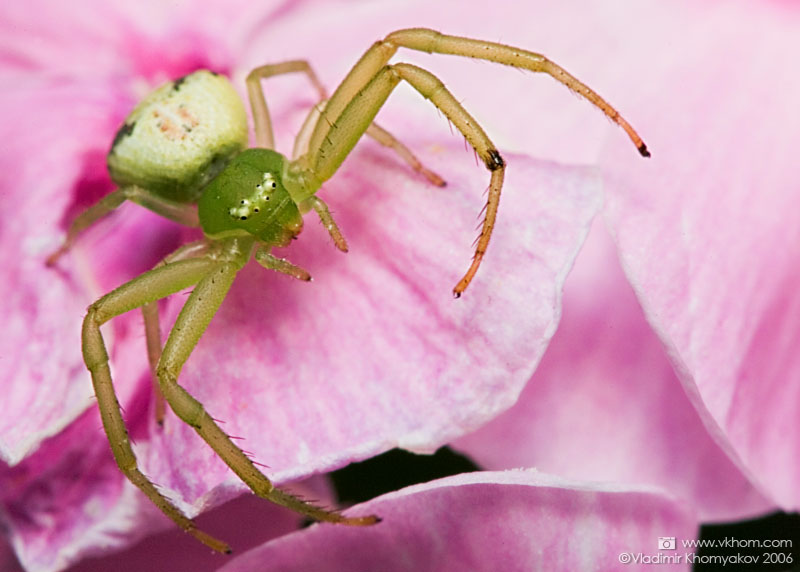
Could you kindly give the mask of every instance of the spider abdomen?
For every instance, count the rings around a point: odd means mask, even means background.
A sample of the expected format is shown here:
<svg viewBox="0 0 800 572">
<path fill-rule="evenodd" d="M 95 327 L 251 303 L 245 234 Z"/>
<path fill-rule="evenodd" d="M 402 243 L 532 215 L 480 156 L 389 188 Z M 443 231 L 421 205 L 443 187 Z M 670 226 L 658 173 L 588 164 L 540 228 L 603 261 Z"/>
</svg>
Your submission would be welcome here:
<svg viewBox="0 0 800 572">
<path fill-rule="evenodd" d="M 165 198 L 181 202 L 196 202 L 202 189 L 232 158 L 247 146 L 248 140 L 247 118 L 243 104 L 238 94 L 226 78 L 205 70 L 201 70 L 164 85 L 152 92 L 132 111 L 116 134 L 107 158 L 108 169 L 113 181 L 121 187 L 135 185 L 146 189 Z"/>
</svg>

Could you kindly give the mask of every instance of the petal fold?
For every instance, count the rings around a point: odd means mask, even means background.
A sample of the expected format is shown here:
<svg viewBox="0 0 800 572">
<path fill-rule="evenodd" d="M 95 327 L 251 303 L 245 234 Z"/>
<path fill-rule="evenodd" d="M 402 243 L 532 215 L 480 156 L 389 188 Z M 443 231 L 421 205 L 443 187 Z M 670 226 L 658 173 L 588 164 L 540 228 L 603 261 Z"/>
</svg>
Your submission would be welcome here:
<svg viewBox="0 0 800 572">
<path fill-rule="evenodd" d="M 696 538 L 697 525 L 691 512 L 656 490 L 581 484 L 529 470 L 465 474 L 403 489 L 359 506 L 351 511 L 360 514 L 377 513 L 384 519 L 375 527 L 355 528 L 316 525 L 266 544 L 239 557 L 222 568 L 221 572 L 320 570 L 373 570 L 398 571 L 501 570 L 592 571 L 622 569 L 628 558 L 657 558 L 680 553 L 658 550 L 659 537 L 674 537 L 676 541 Z M 690 570 L 685 561 L 661 560 L 660 565 L 669 570 Z"/>
</svg>

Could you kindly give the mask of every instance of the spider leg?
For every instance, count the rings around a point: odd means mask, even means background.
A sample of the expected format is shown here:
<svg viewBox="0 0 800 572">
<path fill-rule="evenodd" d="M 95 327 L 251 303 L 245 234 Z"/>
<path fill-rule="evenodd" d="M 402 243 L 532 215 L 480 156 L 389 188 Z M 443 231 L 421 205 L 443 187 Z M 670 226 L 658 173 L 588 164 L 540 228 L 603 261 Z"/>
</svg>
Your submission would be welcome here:
<svg viewBox="0 0 800 572">
<path fill-rule="evenodd" d="M 410 168 L 424 177 L 429 181 L 436 186 L 442 187 L 446 186 L 445 180 L 440 176 L 423 165 L 419 159 L 412 153 L 410 149 L 389 132 L 374 122 L 367 129 L 366 134 L 383 146 L 392 149 Z"/>
<path fill-rule="evenodd" d="M 475 58 L 536 72 L 547 74 L 593 104 L 625 131 L 642 156 L 649 158 L 650 154 L 641 138 L 628 122 L 621 116 L 619 112 L 598 94 L 559 65 L 540 54 L 498 43 L 442 34 L 433 30 L 421 28 L 397 30 L 388 35 L 384 41 L 390 44 L 428 53 L 438 53 Z"/>
<path fill-rule="evenodd" d="M 159 319 L 159 312 L 157 302 L 152 302 L 141 307 L 144 322 L 146 343 L 149 364 L 151 372 L 151 378 L 153 385 L 154 405 L 154 414 L 157 425 L 162 427 L 166 411 L 166 402 L 157 382 L 156 371 L 157 366 L 161 353 L 161 333 Z"/>
<path fill-rule="evenodd" d="M 262 246 L 257 249 L 254 256 L 255 260 L 262 266 L 270 270 L 274 270 L 303 281 L 310 281 L 311 277 L 310 273 L 304 269 L 292 263 L 285 259 L 277 257 L 271 254 L 270 247 Z"/>
<path fill-rule="evenodd" d="M 171 501 L 162 495 L 155 485 L 139 469 L 114 389 L 109 367 L 109 359 L 99 326 L 111 319 L 132 309 L 146 305 L 195 284 L 210 272 L 218 264 L 210 259 L 194 259 L 176 262 L 152 270 L 132 280 L 109 293 L 90 306 L 83 324 L 82 333 L 82 344 L 84 360 L 90 372 L 103 424 L 115 459 L 121 471 L 135 485 L 160 509 L 184 530 L 203 543 L 219 552 L 230 553 L 228 545 L 199 530 L 192 520 L 183 515 Z"/>
<path fill-rule="evenodd" d="M 454 289 L 454 295 L 458 297 L 467 287 L 477 271 L 488 245 L 495 222 L 503 180 L 505 164 L 494 145 L 481 127 L 437 78 L 428 71 L 413 65 L 401 63 L 382 67 L 365 87 L 357 93 L 336 120 L 317 149 L 310 149 L 311 167 L 316 177 L 323 181 L 331 177 L 351 150 L 393 90 L 404 79 L 424 97 L 429 100 L 458 128 L 475 150 L 491 174 L 488 199 L 481 231 L 470 268 Z"/>
<path fill-rule="evenodd" d="M 295 158 L 305 153 L 311 128 L 316 124 L 324 107 L 327 96 L 326 90 L 307 60 L 293 60 L 280 63 L 261 66 L 252 70 L 246 79 L 249 100 L 251 105 L 257 147 L 274 148 L 274 135 L 261 80 L 277 75 L 299 72 L 305 74 L 319 95 L 319 103 L 311 110 L 295 140 L 294 153 Z M 385 129 L 373 123 L 367 130 L 367 134 L 382 145 L 391 149 L 415 171 L 425 177 L 436 186 L 444 186 L 445 182 L 440 176 L 425 167 L 410 149 Z"/>
<path fill-rule="evenodd" d="M 338 249 L 343 252 L 348 252 L 348 246 L 346 240 L 330 212 L 329 208 L 325 202 L 317 196 L 313 196 L 307 200 L 310 205 L 318 215 L 321 221 L 330 235 Z"/>
<path fill-rule="evenodd" d="M 452 291 L 457 298 L 466 289 L 476 273 L 488 245 L 495 221 L 504 173 L 504 162 L 485 133 L 437 78 L 421 68 L 407 64 L 388 65 L 389 61 L 400 47 L 431 53 L 451 54 L 485 60 L 535 72 L 546 73 L 595 105 L 626 132 L 642 156 L 651 156 L 644 142 L 626 120 L 609 104 L 588 86 L 542 55 L 502 44 L 446 35 L 432 30 L 419 28 L 396 31 L 371 46 L 353 67 L 327 102 L 309 138 L 307 155 L 296 162 L 298 173 L 305 169 L 312 174 L 306 178 L 321 183 L 333 175 L 365 130 L 398 82 L 403 78 L 441 110 L 462 132 L 492 173 L 484 219 L 470 268 Z"/>
<path fill-rule="evenodd" d="M 151 302 L 141 307 L 144 321 L 146 344 L 149 363 L 151 370 L 154 392 L 155 405 L 154 410 L 156 422 L 159 426 L 163 425 L 166 407 L 166 403 L 157 381 L 156 369 L 161 355 L 162 343 L 157 302 Z M 164 258 L 156 267 L 160 267 L 176 261 L 201 256 L 207 252 L 208 246 L 206 241 L 202 240 L 183 245 Z"/>
<path fill-rule="evenodd" d="M 251 105 L 257 147 L 274 149 L 274 136 L 265 96 L 260 81 L 276 75 L 298 72 L 305 73 L 318 93 L 320 100 L 326 99 L 326 91 L 308 62 L 304 60 L 295 60 L 261 66 L 252 70 L 246 79 L 249 100 Z"/>
<path fill-rule="evenodd" d="M 179 315 L 164 348 L 158 368 L 159 383 L 169 405 L 179 418 L 194 428 L 241 480 L 247 484 L 256 495 L 318 520 L 351 525 L 369 525 L 378 522 L 377 516 L 349 517 L 314 506 L 274 487 L 270 480 L 259 471 L 251 460 L 218 425 L 199 402 L 177 383 L 179 373 L 228 291 L 241 265 L 237 262 L 223 262 L 217 263 L 196 285 Z"/>
<path fill-rule="evenodd" d="M 64 241 L 61 246 L 47 257 L 46 262 L 47 267 L 55 265 L 59 258 L 71 248 L 80 233 L 117 208 L 127 200 L 136 203 L 169 219 L 184 225 L 195 227 L 199 225 L 196 210 L 192 205 L 166 199 L 138 186 L 127 186 L 115 190 L 105 196 L 78 215 L 69 227 Z"/>
<path fill-rule="evenodd" d="M 547 74 L 593 104 L 624 130 L 642 155 L 646 157 L 650 155 L 642 139 L 618 111 L 593 90 L 543 55 L 503 44 L 443 34 L 430 29 L 416 28 L 395 31 L 371 46 L 350 71 L 330 98 L 324 112 L 327 120 L 319 123 L 311 138 L 310 148 L 315 149 L 320 147 L 329 130 L 324 126 L 333 124 L 359 91 L 365 87 L 382 67 L 386 65 L 400 47 L 428 53 L 439 53 L 480 59 L 535 72 Z"/>
</svg>

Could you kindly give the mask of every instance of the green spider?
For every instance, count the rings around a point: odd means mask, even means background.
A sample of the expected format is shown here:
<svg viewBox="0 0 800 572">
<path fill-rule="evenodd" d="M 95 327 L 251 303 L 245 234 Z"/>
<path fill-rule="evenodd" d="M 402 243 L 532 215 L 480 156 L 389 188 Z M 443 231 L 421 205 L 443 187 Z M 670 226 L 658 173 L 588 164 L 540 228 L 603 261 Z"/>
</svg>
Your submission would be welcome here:
<svg viewBox="0 0 800 572">
<path fill-rule="evenodd" d="M 396 85 L 403 79 L 439 109 L 468 140 L 491 174 L 485 215 L 471 265 L 453 291 L 456 298 L 464 292 L 479 268 L 494 226 L 506 164 L 481 127 L 432 73 L 408 63 L 388 64 L 398 48 L 477 58 L 549 75 L 594 104 L 626 132 L 643 157 L 650 156 L 642 140 L 620 114 L 592 90 L 542 55 L 496 43 L 446 35 L 428 29 L 405 29 L 391 33 L 368 49 L 329 99 L 307 61 L 292 61 L 253 69 L 246 80 L 257 146 L 249 149 L 247 119 L 243 103 L 226 77 L 200 70 L 156 89 L 133 110 L 116 134 L 107 159 L 109 173 L 118 188 L 78 216 L 69 229 L 63 245 L 46 260 L 51 266 L 68 250 L 80 232 L 128 200 L 182 224 L 201 227 L 205 238 L 178 248 L 158 266 L 110 292 L 89 306 L 82 328 L 83 357 L 91 375 L 105 431 L 119 469 L 179 526 L 215 551 L 230 553 L 229 545 L 199 530 L 138 468 L 110 376 L 109 359 L 99 327 L 128 310 L 143 308 L 149 360 L 154 374 L 157 421 L 163 422 L 166 402 L 180 419 L 189 424 L 257 495 L 317 520 L 359 526 L 380 522 L 377 516 L 348 517 L 313 505 L 276 488 L 193 397 L 177 383 L 179 373 L 226 296 L 236 276 L 252 256 L 261 266 L 309 281 L 309 272 L 270 253 L 274 247 L 284 247 L 303 230 L 303 214 L 314 209 L 339 249 L 347 252 L 347 243 L 317 191 L 333 175 L 365 132 L 394 151 L 413 168 L 439 187 L 445 181 L 424 167 L 404 145 L 372 121 Z M 306 74 L 319 93 L 321 102 L 313 109 L 297 137 L 292 160 L 273 150 L 273 133 L 260 80 L 293 71 Z M 156 301 L 194 285 L 192 290 L 162 350 Z"/>
</svg>

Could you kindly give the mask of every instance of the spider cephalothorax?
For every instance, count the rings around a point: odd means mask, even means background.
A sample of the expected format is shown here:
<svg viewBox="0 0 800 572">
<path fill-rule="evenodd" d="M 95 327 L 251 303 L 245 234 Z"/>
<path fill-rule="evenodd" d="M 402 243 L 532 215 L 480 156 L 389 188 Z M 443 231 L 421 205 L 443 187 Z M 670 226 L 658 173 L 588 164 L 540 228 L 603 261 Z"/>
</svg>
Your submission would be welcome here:
<svg viewBox="0 0 800 572">
<path fill-rule="evenodd" d="M 370 525 L 379 521 L 376 516 L 349 517 L 317 507 L 273 487 L 271 482 L 224 432 L 199 402 L 176 382 L 181 369 L 225 297 L 239 270 L 252 258 L 265 267 L 308 281 L 309 272 L 271 253 L 272 248 L 286 246 L 303 228 L 303 214 L 314 209 L 340 250 L 347 251 L 346 242 L 324 202 L 315 193 L 333 175 L 364 133 L 391 148 L 416 171 L 437 185 L 445 184 L 439 176 L 425 168 L 403 144 L 372 121 L 396 85 L 404 80 L 437 107 L 467 139 L 490 172 L 488 202 L 471 266 L 453 290 L 456 297 L 465 291 L 480 266 L 494 227 L 506 164 L 484 130 L 435 76 L 418 66 L 389 62 L 398 48 L 471 57 L 548 74 L 595 105 L 626 131 L 642 156 L 650 156 L 643 142 L 616 110 L 585 85 L 542 55 L 496 43 L 445 35 L 425 28 L 396 31 L 368 49 L 330 98 L 305 60 L 258 67 L 246 79 L 255 128 L 256 148 L 247 149 L 247 121 L 243 103 L 226 77 L 202 70 L 163 85 L 148 96 L 131 113 L 116 134 L 107 158 L 110 176 L 118 188 L 77 217 L 69 229 L 63 245 L 46 260 L 53 265 L 84 229 L 128 199 L 182 224 L 201 227 L 205 239 L 182 246 L 154 268 L 103 296 L 89 307 L 82 329 L 83 356 L 91 375 L 105 431 L 120 470 L 168 516 L 203 543 L 218 551 L 229 552 L 228 545 L 202 532 L 139 470 L 112 385 L 108 356 L 100 330 L 102 323 L 139 306 L 144 314 L 149 358 L 156 383 L 156 418 L 162 422 L 166 402 L 179 418 L 191 426 L 257 495 L 319 520 L 352 525 Z M 290 71 L 306 73 L 321 97 L 296 139 L 291 159 L 273 150 L 273 135 L 260 80 Z M 157 300 L 189 287 L 194 287 L 161 351 Z"/>
</svg>

